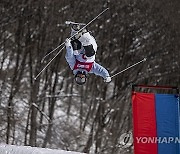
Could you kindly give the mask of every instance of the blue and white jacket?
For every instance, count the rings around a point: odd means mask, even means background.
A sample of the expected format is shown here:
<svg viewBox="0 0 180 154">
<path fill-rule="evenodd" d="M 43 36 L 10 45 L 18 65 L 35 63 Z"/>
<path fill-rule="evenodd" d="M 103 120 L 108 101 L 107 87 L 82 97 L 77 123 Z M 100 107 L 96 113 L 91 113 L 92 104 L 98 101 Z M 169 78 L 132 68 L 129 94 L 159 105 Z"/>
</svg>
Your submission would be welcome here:
<svg viewBox="0 0 180 154">
<path fill-rule="evenodd" d="M 74 55 L 74 53 L 73 49 L 71 45 L 67 46 L 66 47 L 66 54 L 65 56 L 66 60 L 68 63 L 71 69 L 72 71 L 73 69 L 73 74 L 75 74 L 79 71 L 84 71 L 87 73 L 85 74 L 90 73 L 94 73 L 96 75 L 103 77 L 105 79 L 110 76 L 107 70 L 102 66 L 95 62 L 95 55 L 93 56 L 89 59 L 89 58 L 87 59 L 85 55 L 85 51 L 84 48 L 81 49 L 78 55 Z"/>
</svg>

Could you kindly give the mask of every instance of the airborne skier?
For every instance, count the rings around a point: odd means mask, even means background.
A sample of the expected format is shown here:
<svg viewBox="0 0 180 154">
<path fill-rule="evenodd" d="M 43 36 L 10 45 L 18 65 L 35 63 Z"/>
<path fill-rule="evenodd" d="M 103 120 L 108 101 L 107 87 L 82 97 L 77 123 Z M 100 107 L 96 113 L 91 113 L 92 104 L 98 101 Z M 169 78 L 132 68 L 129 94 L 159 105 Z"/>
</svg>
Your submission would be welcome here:
<svg viewBox="0 0 180 154">
<path fill-rule="evenodd" d="M 61 44 L 55 48 L 49 53 L 44 56 L 42 60 L 42 61 L 63 45 L 65 44 L 65 46 L 58 51 L 58 52 L 46 65 L 34 78 L 36 80 L 41 74 L 62 51 L 66 46 L 66 55 L 65 57 L 70 67 L 73 71 L 74 76 L 75 74 L 75 79 L 76 83 L 81 85 L 85 83 L 87 79 L 87 74 L 89 73 L 93 73 L 100 76 L 104 78 L 104 82 L 111 82 L 111 79 L 116 76 L 143 62 L 144 62 L 148 59 L 146 58 L 145 58 L 138 62 L 126 68 L 111 76 L 109 74 L 107 70 L 102 66 L 95 62 L 95 55 L 97 50 L 97 46 L 96 42 L 94 38 L 85 28 L 89 25 L 94 21 L 106 11 L 110 8 L 107 8 L 104 10 L 89 22 L 86 24 L 81 24 L 67 21 L 66 24 L 72 25 L 71 30 L 71 37 Z"/>
<path fill-rule="evenodd" d="M 97 45 L 95 40 L 93 36 L 85 29 L 83 29 L 83 30 L 72 38 L 72 40 L 71 40 L 67 38 L 65 42 L 66 50 L 66 54 L 65 56 L 66 60 L 68 63 L 75 76 L 75 80 L 77 84 L 81 85 L 85 83 L 87 79 L 87 74 L 89 73 L 93 73 L 96 75 L 103 77 L 105 83 L 106 82 L 110 82 L 111 80 L 111 78 L 107 70 L 102 66 L 95 62 L 95 56 L 97 49 Z M 71 36 L 75 34 L 81 27 L 81 24 L 72 24 L 71 27 Z"/>
</svg>

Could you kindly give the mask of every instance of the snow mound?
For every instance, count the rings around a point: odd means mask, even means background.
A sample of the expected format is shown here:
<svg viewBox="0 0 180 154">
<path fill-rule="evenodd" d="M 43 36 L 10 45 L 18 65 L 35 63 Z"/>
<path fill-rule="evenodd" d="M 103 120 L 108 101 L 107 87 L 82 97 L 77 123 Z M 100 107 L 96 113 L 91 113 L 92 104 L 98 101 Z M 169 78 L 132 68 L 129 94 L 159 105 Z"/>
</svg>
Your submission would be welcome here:
<svg viewBox="0 0 180 154">
<path fill-rule="evenodd" d="M 81 153 L 68 151 L 58 150 L 54 150 L 45 148 L 41 148 L 26 146 L 22 146 L 10 145 L 2 144 L 4 145 L 0 145 L 0 154 L 83 154 Z"/>
</svg>

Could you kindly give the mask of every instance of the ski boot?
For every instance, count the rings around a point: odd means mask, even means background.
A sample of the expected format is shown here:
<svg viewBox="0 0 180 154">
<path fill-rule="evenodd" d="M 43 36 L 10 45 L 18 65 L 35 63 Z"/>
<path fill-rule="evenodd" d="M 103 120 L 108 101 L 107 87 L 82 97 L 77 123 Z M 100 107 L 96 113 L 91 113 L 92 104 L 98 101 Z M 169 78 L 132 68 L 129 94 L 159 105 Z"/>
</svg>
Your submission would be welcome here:
<svg viewBox="0 0 180 154">
<path fill-rule="evenodd" d="M 73 40 L 74 39 L 79 39 L 83 34 L 87 32 L 87 29 L 86 28 L 82 29 L 86 24 L 82 23 L 79 23 L 70 21 L 66 21 L 65 24 L 70 25 L 71 29 L 71 36 L 75 36 L 71 39 Z"/>
</svg>

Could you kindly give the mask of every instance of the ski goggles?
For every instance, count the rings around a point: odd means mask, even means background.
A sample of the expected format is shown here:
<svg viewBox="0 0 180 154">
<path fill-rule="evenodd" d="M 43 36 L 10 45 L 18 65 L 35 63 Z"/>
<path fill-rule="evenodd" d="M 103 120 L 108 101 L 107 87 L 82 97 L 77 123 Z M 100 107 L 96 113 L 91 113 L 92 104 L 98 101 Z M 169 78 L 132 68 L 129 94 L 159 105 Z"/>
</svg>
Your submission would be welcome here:
<svg viewBox="0 0 180 154">
<path fill-rule="evenodd" d="M 79 74 L 76 75 L 75 78 L 76 83 L 81 85 L 85 83 L 87 79 L 86 75 L 84 74 L 79 73 Z"/>
</svg>

